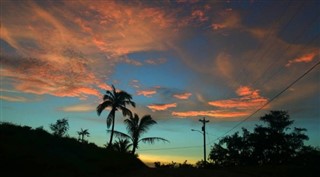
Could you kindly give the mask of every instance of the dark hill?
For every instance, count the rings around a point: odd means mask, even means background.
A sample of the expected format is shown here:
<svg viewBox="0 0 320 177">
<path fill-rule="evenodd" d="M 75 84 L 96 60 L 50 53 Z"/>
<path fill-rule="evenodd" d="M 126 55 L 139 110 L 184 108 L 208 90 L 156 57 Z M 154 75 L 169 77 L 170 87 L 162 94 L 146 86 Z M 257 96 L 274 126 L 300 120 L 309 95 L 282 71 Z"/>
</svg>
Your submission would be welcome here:
<svg viewBox="0 0 320 177">
<path fill-rule="evenodd" d="M 19 126 L 7 123 L 0 123 L 0 157 L 2 165 L 1 166 L 1 176 L 28 176 L 55 177 L 62 176 L 73 177 L 80 176 L 87 177 L 113 176 L 124 175 L 133 170 L 144 169 L 146 167 L 139 159 L 132 155 L 108 151 L 104 148 L 101 148 L 92 143 L 88 144 L 81 143 L 73 138 L 62 138 L 54 136 L 42 129 L 31 129 L 31 127 L 23 126 Z"/>
</svg>

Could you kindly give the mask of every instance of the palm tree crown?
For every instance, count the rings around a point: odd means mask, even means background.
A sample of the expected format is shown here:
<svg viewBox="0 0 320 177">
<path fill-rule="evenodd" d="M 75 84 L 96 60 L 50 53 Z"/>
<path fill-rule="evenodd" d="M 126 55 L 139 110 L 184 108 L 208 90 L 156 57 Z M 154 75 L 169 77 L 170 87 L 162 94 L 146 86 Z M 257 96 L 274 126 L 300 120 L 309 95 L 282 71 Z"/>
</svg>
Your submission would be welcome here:
<svg viewBox="0 0 320 177">
<path fill-rule="evenodd" d="M 148 143 L 152 144 L 156 141 L 158 141 L 169 142 L 166 139 L 158 137 L 151 137 L 141 138 L 141 134 L 142 135 L 148 131 L 152 125 L 156 124 L 158 123 L 154 120 L 152 118 L 150 115 L 146 115 L 144 116 L 140 119 L 138 115 L 137 114 L 133 114 L 135 115 L 133 116 L 128 119 L 127 119 L 124 121 L 127 127 L 127 130 L 129 135 L 116 131 L 115 130 L 116 135 L 121 137 L 130 139 L 132 142 L 132 154 L 135 154 L 136 149 L 138 149 L 138 146 L 139 142 Z"/>
<path fill-rule="evenodd" d="M 97 114 L 100 116 L 102 112 L 105 108 L 111 108 L 111 110 L 106 120 L 106 123 L 108 128 L 112 125 L 111 133 L 109 142 L 108 146 L 111 146 L 113 137 L 114 127 L 115 112 L 118 110 L 122 111 L 123 116 L 132 116 L 132 112 L 125 106 L 130 105 L 134 107 L 135 107 L 135 102 L 132 101 L 132 96 L 126 92 L 124 91 L 117 91 L 113 85 L 112 86 L 112 91 L 107 90 L 105 95 L 103 97 L 103 102 L 97 106 Z"/>
<path fill-rule="evenodd" d="M 79 136 L 79 140 L 82 142 L 86 141 L 84 139 L 85 136 L 89 137 L 90 133 L 89 134 L 88 129 L 82 129 L 81 127 L 81 130 L 77 132 Z"/>
</svg>

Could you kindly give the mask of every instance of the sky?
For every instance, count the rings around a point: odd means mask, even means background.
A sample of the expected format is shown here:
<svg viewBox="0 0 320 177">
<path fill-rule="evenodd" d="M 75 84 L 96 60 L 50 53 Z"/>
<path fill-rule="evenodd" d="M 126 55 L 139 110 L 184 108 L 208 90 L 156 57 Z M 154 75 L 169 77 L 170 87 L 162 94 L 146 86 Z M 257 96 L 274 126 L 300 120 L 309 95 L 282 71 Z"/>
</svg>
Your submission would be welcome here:
<svg viewBox="0 0 320 177">
<path fill-rule="evenodd" d="M 49 131 L 49 125 L 59 119 L 67 118 L 70 126 L 69 136 L 77 138 L 77 133 L 81 128 L 90 130 L 89 141 L 103 147 L 111 136 L 106 132 L 106 120 L 109 110 L 105 110 L 99 117 L 96 112 L 97 105 L 101 103 L 103 95 L 112 85 L 131 94 L 137 106 L 130 109 L 141 117 L 150 114 L 157 123 L 143 137 L 158 136 L 168 139 L 171 143 L 141 144 L 137 152 L 142 160 L 147 163 L 158 161 L 165 162 L 195 162 L 203 159 L 203 138 L 201 133 L 190 129 L 201 130 L 202 123 L 198 121 L 204 117 L 211 122 L 206 124 L 207 136 L 207 153 L 220 136 L 232 134 L 244 127 L 250 130 L 257 124 L 261 124 L 258 118 L 272 110 L 286 110 L 295 122 L 293 126 L 305 128 L 310 139 L 306 144 L 320 147 L 320 83 L 320 74 L 319 65 L 292 86 L 286 89 L 292 83 L 320 61 L 320 20 L 319 16 L 320 2 L 316 0 L 297 1 L 229 0 L 201 0 L 126 1 L 100 0 L 40 1 L 1 0 L 1 84 L 0 88 L 1 112 L 1 121 L 30 126 L 34 128 L 42 126 Z M 115 130 L 126 132 L 123 115 L 117 112 Z M 275 96 L 285 90 L 282 94 L 273 100 Z M 249 118 L 257 109 L 262 109 Z"/>
</svg>

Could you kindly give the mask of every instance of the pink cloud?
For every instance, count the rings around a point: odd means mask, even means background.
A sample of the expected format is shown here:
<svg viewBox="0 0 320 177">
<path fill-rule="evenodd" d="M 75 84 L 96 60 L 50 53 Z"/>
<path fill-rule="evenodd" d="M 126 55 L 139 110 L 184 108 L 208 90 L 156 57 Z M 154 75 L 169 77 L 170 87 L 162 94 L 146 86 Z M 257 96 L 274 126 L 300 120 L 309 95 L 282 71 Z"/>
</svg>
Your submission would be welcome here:
<svg viewBox="0 0 320 177">
<path fill-rule="evenodd" d="M 219 118 L 230 118 L 241 117 L 246 116 L 250 114 L 250 112 L 240 111 L 225 111 L 218 110 L 214 111 L 194 111 L 176 112 L 172 112 L 173 117 L 174 116 L 183 118 L 184 117 L 200 117 L 205 116 Z"/>
<path fill-rule="evenodd" d="M 171 103 L 169 104 L 156 104 L 148 105 L 147 107 L 153 111 L 153 112 L 156 111 L 162 111 L 166 110 L 170 108 L 177 107 L 177 104 L 175 103 Z"/>
<path fill-rule="evenodd" d="M 151 96 L 157 93 L 157 91 L 155 90 L 139 90 L 138 92 L 137 90 L 137 95 L 142 95 L 148 97 L 153 97 Z"/>
<path fill-rule="evenodd" d="M 175 98 L 184 100 L 189 99 L 189 97 L 193 94 L 189 93 L 184 93 L 180 94 L 174 94 L 173 97 L 175 97 Z"/>
<path fill-rule="evenodd" d="M 219 15 L 220 15 L 211 26 L 213 30 L 230 29 L 238 28 L 241 27 L 241 19 L 239 14 L 235 12 L 232 9 L 228 8 L 230 9 L 225 9 L 225 10 L 220 12 Z"/>
<path fill-rule="evenodd" d="M 294 63 L 303 63 L 301 62 L 306 63 L 308 63 L 312 61 L 313 61 L 313 60 L 317 54 L 316 52 L 311 52 L 313 53 L 309 53 L 302 56 L 298 58 L 291 60 L 289 60 L 287 64 L 284 66 L 288 67 L 292 65 Z"/>
</svg>

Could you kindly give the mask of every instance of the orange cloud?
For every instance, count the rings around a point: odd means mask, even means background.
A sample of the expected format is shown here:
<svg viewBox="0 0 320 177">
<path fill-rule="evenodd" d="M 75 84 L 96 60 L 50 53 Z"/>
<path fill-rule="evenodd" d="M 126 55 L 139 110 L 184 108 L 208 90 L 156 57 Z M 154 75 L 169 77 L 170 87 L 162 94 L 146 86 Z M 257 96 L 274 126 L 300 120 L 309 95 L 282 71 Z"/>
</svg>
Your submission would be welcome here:
<svg viewBox="0 0 320 177">
<path fill-rule="evenodd" d="M 137 90 L 137 95 L 142 95 L 147 97 L 151 97 L 153 95 L 157 93 L 157 91 L 155 90 L 139 90 L 138 92 Z"/>
<path fill-rule="evenodd" d="M 166 42 L 175 38 L 176 20 L 173 15 L 158 7 L 152 8 L 142 5 L 133 6 L 116 1 L 78 1 L 65 1 L 62 8 L 60 3 L 47 2 L 48 6 L 30 1 L 19 3 L 12 1 L 3 1 L 5 8 L 3 14 L 0 39 L 22 56 L 14 62 L 9 59 L 2 63 L 1 76 L 10 79 L 10 83 L 14 89 L 23 92 L 37 94 L 48 94 L 56 96 L 68 96 L 85 98 L 90 95 L 99 96 L 98 89 L 111 89 L 104 82 L 112 72 L 114 67 L 117 63 L 122 62 L 138 66 L 142 65 L 141 62 L 130 59 L 125 56 L 130 53 L 150 50 L 161 51 L 167 48 Z M 153 61 L 153 63 L 165 62 L 165 58 Z M 14 11 L 17 15 L 12 15 Z M 147 63 L 152 63 L 150 59 Z"/>
<path fill-rule="evenodd" d="M 156 104 L 148 105 L 147 107 L 153 111 L 153 112 L 156 111 L 163 111 L 168 109 L 169 108 L 177 107 L 177 104 L 175 103 L 171 103 L 169 104 Z"/>
<path fill-rule="evenodd" d="M 172 112 L 172 115 L 175 116 L 183 118 L 184 117 L 198 117 L 205 116 L 219 118 L 230 118 L 241 117 L 249 115 L 252 112 L 242 111 L 226 111 L 216 110 L 214 111 L 195 111 L 177 112 Z"/>
<path fill-rule="evenodd" d="M 314 52 L 312 53 L 306 54 L 298 58 L 291 60 L 289 60 L 287 64 L 284 66 L 288 67 L 292 65 L 294 63 L 300 63 L 305 62 L 303 63 L 308 63 L 312 61 L 313 61 L 313 60 L 317 54 L 318 53 Z"/>
<path fill-rule="evenodd" d="M 228 108 L 243 109 L 248 110 L 256 109 L 265 104 L 268 100 L 268 99 L 263 97 L 259 95 L 259 90 L 254 90 L 251 88 L 247 86 L 240 86 L 236 91 L 236 93 L 240 96 L 242 97 L 238 98 L 234 98 L 226 100 L 222 100 L 212 101 L 208 102 L 208 104 L 216 107 L 224 108 Z"/>
<path fill-rule="evenodd" d="M 184 93 L 180 94 L 176 94 L 172 96 L 175 97 L 175 98 L 185 100 L 189 98 L 192 94 L 190 93 Z"/>
</svg>

